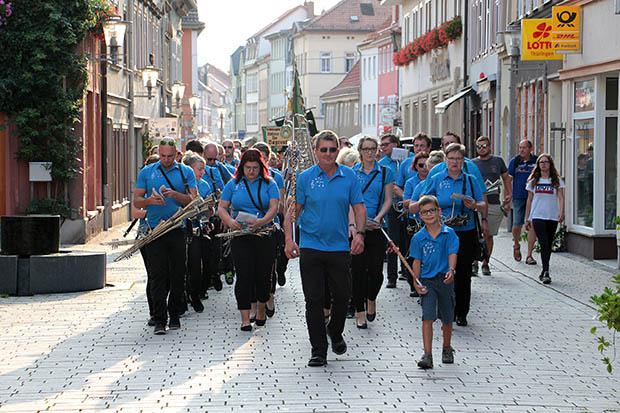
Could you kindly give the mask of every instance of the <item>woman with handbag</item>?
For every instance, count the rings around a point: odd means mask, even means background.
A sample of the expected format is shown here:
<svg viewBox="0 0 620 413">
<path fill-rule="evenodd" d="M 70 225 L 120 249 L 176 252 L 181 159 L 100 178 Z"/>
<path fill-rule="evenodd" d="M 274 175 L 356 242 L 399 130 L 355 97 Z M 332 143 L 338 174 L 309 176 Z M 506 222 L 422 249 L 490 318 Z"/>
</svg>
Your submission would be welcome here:
<svg viewBox="0 0 620 413">
<path fill-rule="evenodd" d="M 556 169 L 552 157 L 548 154 L 540 154 L 536 161 L 536 165 L 529 178 L 526 187 L 528 194 L 526 206 L 526 231 L 533 227 L 541 248 L 542 271 L 538 278 L 545 284 L 551 283 L 549 272 L 549 264 L 554 237 L 558 224 L 564 222 L 564 190 L 565 186 Z"/>
<path fill-rule="evenodd" d="M 455 270 L 455 318 L 457 326 L 467 326 L 467 316 L 470 309 L 472 264 L 478 251 L 479 238 L 476 222 L 476 214 L 479 210 L 484 211 L 486 207 L 483 196 L 485 190 L 482 183 L 474 176 L 461 172 L 466 152 L 464 146 L 458 143 L 452 143 L 445 150 L 447 168 L 428 179 L 421 195 L 435 195 L 439 202 L 444 223 L 452 227 L 459 238 L 459 249 L 457 262 Z M 411 202 L 409 209 L 411 213 L 418 213 L 419 209 L 418 202 Z"/>
<path fill-rule="evenodd" d="M 383 264 L 386 253 L 387 242 L 381 231 L 383 219 L 390 210 L 391 206 L 394 177 L 390 169 L 380 165 L 376 160 L 378 149 L 378 143 L 376 139 L 369 137 L 362 137 L 358 144 L 358 149 L 362 162 L 353 168 L 360 183 L 366 211 L 365 247 L 363 253 L 352 256 L 352 302 L 355 308 L 357 328 L 363 329 L 367 328 L 366 320 L 370 322 L 374 321 L 376 314 L 376 299 L 383 282 Z M 354 218 L 351 213 L 349 226 L 350 232 L 356 231 Z"/>
<path fill-rule="evenodd" d="M 218 214 L 226 226 L 233 230 L 240 230 L 244 228 L 258 229 L 270 224 L 276 215 L 278 207 L 279 195 L 277 186 L 271 176 L 259 150 L 251 148 L 243 154 L 234 178 L 227 183 L 222 193 L 218 209 Z M 250 312 L 251 304 L 254 294 L 258 303 L 255 322 L 258 327 L 264 325 L 267 317 L 265 304 L 270 298 L 270 278 L 275 251 L 274 238 L 270 235 L 263 237 L 251 234 L 234 237 L 231 241 L 231 249 L 236 272 L 235 294 L 242 321 L 241 331 L 251 331 Z"/>
</svg>

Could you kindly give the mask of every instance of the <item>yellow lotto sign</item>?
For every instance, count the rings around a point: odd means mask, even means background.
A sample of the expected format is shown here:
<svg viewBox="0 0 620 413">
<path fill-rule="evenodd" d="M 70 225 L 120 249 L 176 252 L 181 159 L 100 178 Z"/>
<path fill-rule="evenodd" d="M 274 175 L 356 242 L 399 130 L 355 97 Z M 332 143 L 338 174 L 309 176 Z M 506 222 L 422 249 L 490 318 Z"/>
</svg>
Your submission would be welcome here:
<svg viewBox="0 0 620 413">
<path fill-rule="evenodd" d="M 552 19 L 522 19 L 521 24 L 522 45 L 521 52 L 521 60 L 562 60 L 563 56 L 555 51 L 551 37 L 552 27 Z"/>
<path fill-rule="evenodd" d="M 551 37 L 555 51 L 564 52 L 580 52 L 581 48 L 581 7 L 577 6 L 556 6 L 552 8 L 552 30 Z"/>
</svg>

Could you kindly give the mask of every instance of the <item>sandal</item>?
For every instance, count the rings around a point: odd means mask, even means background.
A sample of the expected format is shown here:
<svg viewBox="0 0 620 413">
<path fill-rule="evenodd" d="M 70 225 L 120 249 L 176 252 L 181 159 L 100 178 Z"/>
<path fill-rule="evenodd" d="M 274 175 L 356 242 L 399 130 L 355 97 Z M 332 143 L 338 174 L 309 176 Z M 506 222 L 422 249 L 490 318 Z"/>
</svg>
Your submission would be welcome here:
<svg viewBox="0 0 620 413">
<path fill-rule="evenodd" d="M 528 256 L 526 259 L 525 263 L 529 265 L 536 265 L 537 263 L 535 259 L 531 256 Z"/>
<path fill-rule="evenodd" d="M 522 256 L 520 250 L 520 245 L 516 245 L 518 246 L 513 246 L 513 257 L 515 260 L 515 261 L 519 262 L 522 260 Z"/>
</svg>

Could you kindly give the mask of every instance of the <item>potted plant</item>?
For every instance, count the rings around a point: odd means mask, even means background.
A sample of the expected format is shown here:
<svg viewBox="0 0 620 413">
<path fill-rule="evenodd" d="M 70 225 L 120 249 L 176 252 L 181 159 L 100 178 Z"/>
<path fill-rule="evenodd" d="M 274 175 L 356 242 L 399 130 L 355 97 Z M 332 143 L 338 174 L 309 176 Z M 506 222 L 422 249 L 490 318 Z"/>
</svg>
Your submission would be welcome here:
<svg viewBox="0 0 620 413">
<path fill-rule="evenodd" d="M 620 247 L 620 216 L 616 216 L 615 218 L 616 230 L 616 234 L 617 246 Z"/>
<path fill-rule="evenodd" d="M 616 274 L 611 282 L 616 286 L 611 288 L 606 287 L 601 295 L 591 297 L 591 302 L 595 304 L 598 315 L 597 319 L 601 322 L 605 324 L 606 328 L 612 333 L 611 340 L 602 335 L 597 337 L 597 348 L 603 357 L 601 360 L 609 373 L 612 373 L 616 357 L 615 340 L 617 331 L 620 331 L 620 274 Z M 597 334 L 597 327 L 591 327 L 591 334 Z M 613 356 L 607 355 L 607 351 L 611 348 Z"/>
</svg>

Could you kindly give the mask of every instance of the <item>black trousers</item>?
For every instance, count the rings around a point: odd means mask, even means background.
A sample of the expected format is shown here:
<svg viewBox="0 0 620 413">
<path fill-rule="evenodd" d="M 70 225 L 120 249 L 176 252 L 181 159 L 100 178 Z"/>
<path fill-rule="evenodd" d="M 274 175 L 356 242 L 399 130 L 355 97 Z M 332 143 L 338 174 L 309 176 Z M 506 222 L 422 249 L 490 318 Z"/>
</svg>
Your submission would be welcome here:
<svg viewBox="0 0 620 413">
<path fill-rule="evenodd" d="M 188 294 L 191 299 L 199 300 L 201 295 L 207 290 L 211 277 L 209 270 L 209 265 L 211 242 L 207 237 L 201 235 L 192 237 L 191 242 L 188 246 L 188 257 L 187 261 L 188 277 L 186 286 Z"/>
<path fill-rule="evenodd" d="M 153 307 L 150 289 L 149 281 L 151 277 L 149 275 L 149 265 L 147 257 L 144 246 L 143 248 L 140 248 L 140 252 L 144 263 L 147 274 L 146 290 L 146 294 L 149 311 L 149 316 L 153 318 Z"/>
<path fill-rule="evenodd" d="M 550 220 L 533 219 L 532 224 L 541 249 L 541 255 L 543 271 L 549 271 L 549 264 L 554 237 L 558 226 L 558 221 Z"/>
<path fill-rule="evenodd" d="M 363 312 L 365 309 L 366 300 L 375 300 L 381 288 L 383 281 L 383 259 L 385 258 L 387 241 L 379 229 L 371 231 L 367 231 L 365 236 L 364 251 L 362 254 L 352 256 L 352 282 L 353 304 L 357 312 Z"/>
<path fill-rule="evenodd" d="M 346 312 L 351 294 L 351 281 L 350 268 L 351 256 L 349 252 L 327 252 L 304 248 L 300 252 L 300 268 L 302 283 L 306 306 L 306 319 L 312 350 L 312 354 L 326 357 L 328 345 L 326 333 L 328 333 L 333 341 L 341 341 L 345 322 Z M 326 299 L 326 280 L 330 290 L 331 300 L 331 315 L 329 325 L 325 325 L 323 309 Z"/>
<path fill-rule="evenodd" d="M 388 224 L 388 233 L 390 237 L 397 246 L 401 247 L 401 222 L 398 218 L 398 214 L 392 207 L 388 214 L 387 220 Z M 387 256 L 387 275 L 388 281 L 396 281 L 398 277 L 398 259 L 397 254 L 393 253 L 389 253 Z"/>
<path fill-rule="evenodd" d="M 273 238 L 274 236 L 275 250 L 274 263 L 273 265 L 271 281 L 271 293 L 275 293 L 277 277 L 280 275 L 284 275 L 286 271 L 288 263 L 288 259 L 284 251 L 285 243 L 285 235 L 282 230 L 274 231 Z"/>
<path fill-rule="evenodd" d="M 185 267 L 186 251 L 186 244 L 185 235 L 181 229 L 175 229 L 148 244 L 144 248 L 149 267 L 148 278 L 149 289 L 153 308 L 153 317 L 157 324 L 165 324 L 167 320 L 166 309 L 170 318 L 176 318 L 183 301 Z"/>
<path fill-rule="evenodd" d="M 239 310 L 249 310 L 253 301 L 264 303 L 269 300 L 271 281 L 271 274 L 275 251 L 274 236 L 260 237 L 253 235 L 246 236 L 236 237 L 231 240 L 231 246 L 233 259 L 236 270 L 235 294 Z"/>
<path fill-rule="evenodd" d="M 455 317 L 466 317 L 470 309 L 471 293 L 472 263 L 473 265 L 476 243 L 478 242 L 477 231 L 474 229 L 467 231 L 457 231 L 456 233 L 459 239 L 459 248 L 456 269 L 454 278 L 455 300 Z"/>
</svg>

